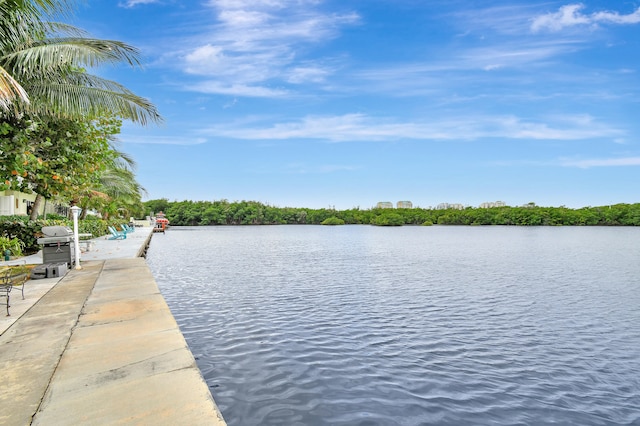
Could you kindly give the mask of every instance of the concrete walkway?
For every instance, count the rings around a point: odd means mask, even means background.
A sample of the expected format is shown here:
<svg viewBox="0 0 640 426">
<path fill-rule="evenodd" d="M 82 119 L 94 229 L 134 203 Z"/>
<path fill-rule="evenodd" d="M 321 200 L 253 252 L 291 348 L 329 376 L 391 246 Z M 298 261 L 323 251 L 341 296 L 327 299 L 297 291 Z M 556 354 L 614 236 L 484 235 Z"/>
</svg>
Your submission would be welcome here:
<svg viewBox="0 0 640 426">
<path fill-rule="evenodd" d="M 81 252 L 80 259 L 81 268 L 85 261 L 140 257 L 144 255 L 153 235 L 164 237 L 163 233 L 153 234 L 153 227 L 143 227 L 132 233 L 128 234 L 127 239 L 109 240 L 107 236 L 102 236 L 89 240 L 90 251 Z M 0 316 L 0 335 L 34 305 L 45 294 L 59 282 L 62 278 L 48 278 L 44 279 L 30 280 L 25 283 L 24 300 L 18 286 L 11 292 L 11 301 L 10 316 Z M 38 265 L 43 263 L 42 251 L 35 254 L 7 261 L 0 262 L 0 267 L 10 265 Z"/>
<path fill-rule="evenodd" d="M 0 336 L 23 315 L 61 280 L 61 278 L 46 278 L 48 279 L 28 280 L 24 285 L 24 300 L 19 287 L 14 287 L 10 295 L 10 316 L 5 316 L 6 312 L 4 306 L 0 306 Z"/>
<path fill-rule="evenodd" d="M 82 262 L 82 269 L 70 271 L 0 335 L 0 425 L 164 425 L 177 424 L 200 425 L 226 425 L 185 341 L 158 288 L 144 258 L 130 257 L 88 261 Z"/>
</svg>

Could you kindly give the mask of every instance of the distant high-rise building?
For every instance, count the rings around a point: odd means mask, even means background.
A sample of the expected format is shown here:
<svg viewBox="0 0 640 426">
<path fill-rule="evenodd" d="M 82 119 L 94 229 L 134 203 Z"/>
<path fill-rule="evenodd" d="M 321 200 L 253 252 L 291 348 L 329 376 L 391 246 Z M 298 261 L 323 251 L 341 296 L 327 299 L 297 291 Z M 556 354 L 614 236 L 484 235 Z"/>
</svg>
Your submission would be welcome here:
<svg viewBox="0 0 640 426">
<path fill-rule="evenodd" d="M 396 206 L 399 210 L 400 208 L 405 209 L 412 209 L 413 207 L 412 202 L 410 201 L 398 201 L 396 205 Z"/>
<path fill-rule="evenodd" d="M 394 208 L 393 203 L 389 202 L 378 202 L 376 206 L 376 208 L 384 209 L 389 208 Z"/>
<path fill-rule="evenodd" d="M 485 202 L 481 204 L 480 203 L 480 208 L 488 208 L 501 207 L 505 207 L 506 205 L 506 203 L 502 201 L 496 201 L 494 202 Z"/>
<path fill-rule="evenodd" d="M 463 210 L 464 206 L 462 204 L 456 203 L 452 204 L 448 203 L 441 203 L 436 206 L 437 211 L 438 210 L 455 209 L 459 210 Z"/>
</svg>

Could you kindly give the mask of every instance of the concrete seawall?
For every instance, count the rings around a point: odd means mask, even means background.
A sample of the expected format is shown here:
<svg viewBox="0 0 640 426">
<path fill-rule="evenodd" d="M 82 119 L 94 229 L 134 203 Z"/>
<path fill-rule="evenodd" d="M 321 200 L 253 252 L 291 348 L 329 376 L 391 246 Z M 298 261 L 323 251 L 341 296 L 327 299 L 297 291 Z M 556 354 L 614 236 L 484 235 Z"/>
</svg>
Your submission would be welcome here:
<svg viewBox="0 0 640 426">
<path fill-rule="evenodd" d="M 144 259 L 137 257 L 84 261 L 80 270 L 72 270 L 4 331 L 0 337 L 0 424 L 7 425 L 164 425 L 177 424 L 200 425 L 226 425 L 185 341 Z M 142 249 L 140 242 L 148 245 L 150 234 L 141 233 L 135 247 L 132 240 L 128 243 L 137 255 Z"/>
</svg>

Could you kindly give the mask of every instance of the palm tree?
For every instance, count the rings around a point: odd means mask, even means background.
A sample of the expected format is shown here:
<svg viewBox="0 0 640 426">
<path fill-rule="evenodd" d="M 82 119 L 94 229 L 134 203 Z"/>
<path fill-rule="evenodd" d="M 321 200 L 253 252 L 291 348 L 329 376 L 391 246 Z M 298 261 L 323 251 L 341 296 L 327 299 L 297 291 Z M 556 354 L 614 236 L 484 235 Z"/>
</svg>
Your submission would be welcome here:
<svg viewBox="0 0 640 426">
<path fill-rule="evenodd" d="M 32 25 L 35 27 L 40 25 L 40 15 L 50 13 L 63 13 L 69 9 L 69 3 L 65 1 L 47 0 L 35 0 L 32 2 L 28 0 L 0 0 L 0 40 L 9 40 L 16 27 L 16 16 L 20 15 L 20 21 L 27 25 Z M 4 67 L 0 66 L 0 111 L 9 109 L 12 104 L 19 101 L 28 103 L 29 100 L 26 92 L 22 87 Z"/>
<path fill-rule="evenodd" d="M 130 216 L 130 212 L 140 208 L 141 204 L 141 197 L 147 192 L 136 180 L 133 171 L 125 167 L 116 166 L 102 175 L 101 180 L 105 192 L 108 196 L 110 201 L 105 208 L 103 213 L 108 215 L 117 212 L 125 217 Z"/>
<path fill-rule="evenodd" d="M 93 67 L 104 64 L 125 63 L 134 67 L 139 66 L 139 51 L 133 47 L 118 41 L 93 39 L 80 29 L 69 25 L 44 21 L 42 17 L 46 12 L 62 12 L 70 5 L 66 0 L 0 0 L 0 112 L 7 114 L 19 114 L 23 112 L 64 117 L 94 117 L 107 112 L 143 124 L 161 121 L 161 117 L 152 103 L 117 83 L 86 72 L 83 67 Z"/>
<path fill-rule="evenodd" d="M 135 177 L 134 170 L 136 166 L 135 161 L 129 155 L 118 150 L 115 145 L 115 141 L 112 141 L 111 148 L 117 156 L 105 171 L 100 174 L 98 183 L 85 191 L 84 197 L 79 200 L 80 205 L 83 209 L 81 218 L 85 218 L 88 208 L 98 208 L 101 212 L 103 217 L 106 218 L 110 215 L 123 211 L 129 212 L 138 209 L 141 205 L 141 197 L 146 194 L 146 189 L 139 184 Z"/>
<path fill-rule="evenodd" d="M 14 20 L 12 18 L 17 11 L 21 11 L 25 18 L 32 17 L 37 14 L 37 9 L 34 4 L 24 3 L 20 1 L 0 0 L 0 39 L 5 40 L 9 38 L 9 31 L 12 27 Z M 22 87 L 5 68 L 0 65 L 0 110 L 6 110 L 16 101 L 28 102 L 28 97 L 25 91 Z"/>
</svg>

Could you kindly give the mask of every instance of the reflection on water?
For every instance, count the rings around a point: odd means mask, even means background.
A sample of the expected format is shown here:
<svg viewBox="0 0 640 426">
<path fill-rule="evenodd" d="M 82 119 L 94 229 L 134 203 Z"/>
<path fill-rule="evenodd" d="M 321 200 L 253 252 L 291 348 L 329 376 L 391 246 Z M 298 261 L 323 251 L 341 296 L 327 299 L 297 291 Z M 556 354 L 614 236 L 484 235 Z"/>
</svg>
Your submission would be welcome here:
<svg viewBox="0 0 640 426">
<path fill-rule="evenodd" d="M 571 424 L 583 425 L 640 424 L 640 228 L 405 227 L 385 228 L 362 226 L 264 226 L 172 228 L 164 235 L 154 235 L 147 258 L 161 290 L 173 312 L 229 425 L 292 425 Z"/>
</svg>

